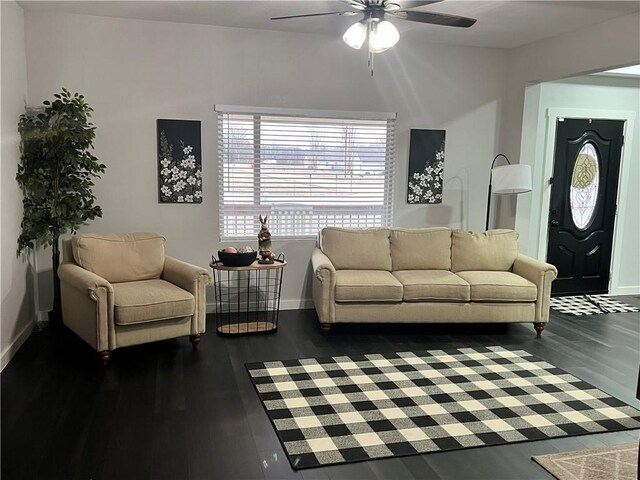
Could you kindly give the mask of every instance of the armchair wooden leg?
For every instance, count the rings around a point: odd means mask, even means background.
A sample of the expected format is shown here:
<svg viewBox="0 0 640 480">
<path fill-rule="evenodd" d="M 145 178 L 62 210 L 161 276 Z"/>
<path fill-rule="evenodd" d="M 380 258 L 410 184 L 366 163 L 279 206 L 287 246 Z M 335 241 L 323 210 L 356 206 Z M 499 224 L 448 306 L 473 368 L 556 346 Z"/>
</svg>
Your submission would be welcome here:
<svg viewBox="0 0 640 480">
<path fill-rule="evenodd" d="M 189 336 L 190 341 L 192 344 L 194 350 L 197 349 L 198 343 L 200 342 L 201 338 L 201 334 L 195 334 Z"/>
<path fill-rule="evenodd" d="M 329 334 L 332 324 L 330 323 L 320 323 L 320 328 L 322 333 L 326 335 Z"/>
<path fill-rule="evenodd" d="M 109 363 L 111 354 L 111 351 L 107 350 L 97 352 L 97 355 L 105 367 L 108 363 Z"/>
<path fill-rule="evenodd" d="M 537 338 L 540 338 L 541 336 L 542 331 L 545 329 L 546 325 L 546 323 L 542 322 L 537 322 L 533 324 L 534 326 L 534 328 L 537 333 Z"/>
</svg>

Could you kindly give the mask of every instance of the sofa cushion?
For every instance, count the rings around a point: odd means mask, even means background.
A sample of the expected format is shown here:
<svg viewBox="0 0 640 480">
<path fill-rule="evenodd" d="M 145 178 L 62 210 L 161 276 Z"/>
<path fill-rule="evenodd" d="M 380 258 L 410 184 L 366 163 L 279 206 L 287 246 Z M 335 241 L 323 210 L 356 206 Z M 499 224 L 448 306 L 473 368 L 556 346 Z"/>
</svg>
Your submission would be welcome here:
<svg viewBox="0 0 640 480">
<path fill-rule="evenodd" d="M 194 315 L 195 300 L 192 294 L 164 280 L 154 279 L 134 282 L 117 283 L 113 284 L 114 296 L 114 309 L 115 323 L 119 325 L 126 325 L 142 323 L 159 320 Z"/>
<path fill-rule="evenodd" d="M 456 274 L 470 284 L 470 298 L 472 302 L 535 302 L 537 297 L 537 288 L 533 283 L 511 272 L 479 271 L 464 271 Z"/>
<path fill-rule="evenodd" d="M 395 228 L 391 230 L 390 240 L 393 271 L 408 270 L 451 270 L 451 230 L 447 228 L 432 228 L 410 229 Z"/>
<path fill-rule="evenodd" d="M 322 230 L 322 250 L 337 270 L 382 270 L 391 271 L 392 267 L 389 238 L 391 231 L 387 228 L 359 229 L 351 229 L 332 227 L 327 227 Z"/>
<path fill-rule="evenodd" d="M 518 233 L 513 230 L 500 229 L 479 233 L 473 233 L 457 230 L 452 231 L 452 250 L 451 259 L 453 272 L 486 270 L 491 271 L 507 271 L 511 269 L 517 255 L 517 245 Z"/>
<path fill-rule="evenodd" d="M 112 283 L 127 282 L 160 278 L 164 265 L 164 248 L 165 238 L 159 234 L 142 232 L 142 233 L 109 234 L 89 233 L 79 234 L 72 238 L 72 248 L 74 258 L 77 264 Z"/>
<path fill-rule="evenodd" d="M 340 270 L 336 272 L 336 283 L 335 298 L 337 302 L 401 302 L 403 298 L 403 286 L 392 274 L 386 271 L 374 270 Z"/>
<path fill-rule="evenodd" d="M 405 270 L 391 272 L 403 284 L 403 297 L 404 301 L 454 301 L 466 302 L 470 300 L 470 287 L 467 282 L 455 274 L 447 270 Z"/>
</svg>

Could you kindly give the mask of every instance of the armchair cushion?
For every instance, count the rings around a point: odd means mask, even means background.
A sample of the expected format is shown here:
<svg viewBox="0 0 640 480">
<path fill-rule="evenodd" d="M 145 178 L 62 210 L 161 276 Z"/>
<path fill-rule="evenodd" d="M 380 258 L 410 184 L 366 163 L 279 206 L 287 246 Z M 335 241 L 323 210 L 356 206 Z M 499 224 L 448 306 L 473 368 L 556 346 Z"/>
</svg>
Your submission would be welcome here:
<svg viewBox="0 0 640 480">
<path fill-rule="evenodd" d="M 114 234 L 102 233 L 86 233 L 75 236 L 72 240 L 73 255 L 76 263 L 86 270 L 94 273 L 112 283 L 128 282 L 160 278 L 164 265 L 164 237 L 155 233 L 139 233 Z"/>
<path fill-rule="evenodd" d="M 158 279 L 119 283 L 112 284 L 114 292 L 114 311 L 115 323 L 119 325 L 128 325 L 148 322 L 165 319 L 190 316 L 194 314 L 195 308 L 195 297 L 187 291 L 164 280 Z"/>
</svg>

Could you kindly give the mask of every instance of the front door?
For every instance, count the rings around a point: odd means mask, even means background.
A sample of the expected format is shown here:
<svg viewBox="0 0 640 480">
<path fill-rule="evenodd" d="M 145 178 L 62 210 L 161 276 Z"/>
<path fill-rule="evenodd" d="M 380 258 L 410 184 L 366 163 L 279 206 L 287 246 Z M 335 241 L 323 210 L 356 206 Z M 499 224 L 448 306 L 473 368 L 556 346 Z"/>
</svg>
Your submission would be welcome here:
<svg viewBox="0 0 640 480">
<path fill-rule="evenodd" d="M 607 293 L 609 280 L 618 183 L 623 136 L 624 120 L 558 119 L 556 129 L 556 142 L 550 202 L 547 261 L 558 268 L 558 277 L 552 284 L 552 294 Z"/>
</svg>

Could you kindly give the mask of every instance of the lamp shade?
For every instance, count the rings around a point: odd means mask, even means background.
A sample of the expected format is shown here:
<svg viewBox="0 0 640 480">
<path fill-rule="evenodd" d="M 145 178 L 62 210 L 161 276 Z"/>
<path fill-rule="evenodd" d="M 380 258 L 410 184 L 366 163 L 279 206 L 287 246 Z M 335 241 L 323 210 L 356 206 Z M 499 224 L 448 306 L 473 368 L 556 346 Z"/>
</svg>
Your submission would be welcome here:
<svg viewBox="0 0 640 480">
<path fill-rule="evenodd" d="M 529 165 L 517 164 L 506 165 L 493 168 L 491 172 L 492 178 L 491 184 L 493 193 L 498 194 L 518 194 L 532 191 L 531 169 Z"/>
<path fill-rule="evenodd" d="M 356 22 L 344 33 L 343 38 L 344 42 L 354 49 L 360 49 L 365 41 L 367 34 L 367 27 L 364 23 L 360 22 Z"/>
<path fill-rule="evenodd" d="M 390 22 L 385 20 L 378 23 L 374 23 L 369 36 L 369 43 L 370 51 L 377 53 L 383 52 L 396 44 L 399 39 L 399 33 L 395 26 Z"/>
</svg>

